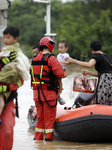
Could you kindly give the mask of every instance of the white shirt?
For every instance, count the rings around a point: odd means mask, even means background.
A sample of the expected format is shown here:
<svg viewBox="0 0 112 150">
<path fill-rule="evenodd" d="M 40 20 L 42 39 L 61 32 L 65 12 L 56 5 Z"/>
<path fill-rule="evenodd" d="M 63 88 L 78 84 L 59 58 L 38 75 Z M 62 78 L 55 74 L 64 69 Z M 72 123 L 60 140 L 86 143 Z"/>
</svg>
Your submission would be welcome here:
<svg viewBox="0 0 112 150">
<path fill-rule="evenodd" d="M 59 53 L 57 56 L 57 58 L 62 68 L 65 69 L 65 65 L 67 64 L 61 64 L 60 61 L 67 61 L 65 60 L 68 56 L 69 58 L 69 54 L 65 53 Z"/>
</svg>

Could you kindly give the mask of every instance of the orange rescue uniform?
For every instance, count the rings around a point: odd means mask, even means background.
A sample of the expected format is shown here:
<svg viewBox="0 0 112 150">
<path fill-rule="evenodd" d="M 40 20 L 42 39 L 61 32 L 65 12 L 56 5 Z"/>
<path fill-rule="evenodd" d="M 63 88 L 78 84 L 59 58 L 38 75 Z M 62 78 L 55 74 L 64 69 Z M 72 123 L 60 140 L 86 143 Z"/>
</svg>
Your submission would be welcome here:
<svg viewBox="0 0 112 150">
<path fill-rule="evenodd" d="M 16 107 L 13 101 L 14 100 L 10 100 L 8 104 L 4 109 L 2 112 L 1 116 L 0 117 L 1 121 L 2 119 L 2 124 L 0 126 L 0 150 L 11 150 L 13 145 L 13 131 L 15 123 L 15 110 L 14 110 Z M 17 90 L 18 86 L 19 88 L 18 84 L 11 84 L 7 85 L 8 87 L 9 85 L 8 92 L 9 90 L 12 91 Z M 0 86 L 6 85 L 7 84 L 1 83 L 0 82 Z M 24 82 L 21 78 L 21 84 L 22 86 Z"/>
<path fill-rule="evenodd" d="M 2 124 L 0 126 L 0 150 L 11 150 L 13 145 L 13 131 L 15 123 L 15 114 L 14 110 L 15 106 L 13 102 L 13 100 L 11 100 L 7 106 L 3 111 L 0 118 L 1 118 L 2 122 Z"/>
<path fill-rule="evenodd" d="M 43 140 L 43 135 L 45 131 L 45 138 L 48 139 L 53 140 L 54 123 L 55 122 L 56 112 L 56 107 L 49 107 L 51 106 L 55 106 L 57 97 L 57 94 L 55 90 L 47 90 L 49 89 L 45 88 L 43 84 L 41 87 L 39 85 L 39 91 L 35 89 L 36 90 L 33 90 L 35 104 L 37 109 L 37 116 L 38 118 L 37 123 L 35 129 L 35 140 Z M 55 56 L 52 55 L 52 56 L 48 58 L 48 65 L 51 69 L 53 71 L 54 75 L 60 78 L 63 78 L 67 76 L 67 73 L 63 70 Z M 42 52 L 41 52 L 36 56 L 36 60 L 40 60 L 43 56 Z M 39 69 L 40 71 L 39 65 L 37 65 L 36 67 L 37 71 Z M 46 98 L 46 99 L 49 104 L 49 106 L 46 102 L 45 99 Z M 44 94 L 44 96 L 43 96 L 42 91 Z M 40 96 L 40 101 L 39 99 Z M 42 86 L 42 90 L 41 89 Z M 45 98 L 44 97 L 45 96 Z"/>
</svg>

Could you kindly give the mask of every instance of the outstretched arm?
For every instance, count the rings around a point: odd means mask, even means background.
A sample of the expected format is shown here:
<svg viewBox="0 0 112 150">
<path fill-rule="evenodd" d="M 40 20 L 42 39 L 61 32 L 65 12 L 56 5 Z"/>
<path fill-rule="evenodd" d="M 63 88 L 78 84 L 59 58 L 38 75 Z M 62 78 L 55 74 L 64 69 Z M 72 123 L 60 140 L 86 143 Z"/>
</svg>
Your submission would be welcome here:
<svg viewBox="0 0 112 150">
<path fill-rule="evenodd" d="M 96 64 L 96 60 L 94 59 L 90 59 L 90 61 L 88 62 L 81 61 L 74 59 L 70 57 L 69 56 L 67 62 L 65 62 L 65 64 L 75 63 L 76 64 L 86 68 L 90 68 L 94 66 Z M 62 62 L 63 63 L 64 65 L 64 62 Z"/>
<path fill-rule="evenodd" d="M 67 65 L 71 63 L 68 56 L 67 58 L 66 56 L 65 61 L 60 61 L 61 64 L 67 64 Z"/>
</svg>

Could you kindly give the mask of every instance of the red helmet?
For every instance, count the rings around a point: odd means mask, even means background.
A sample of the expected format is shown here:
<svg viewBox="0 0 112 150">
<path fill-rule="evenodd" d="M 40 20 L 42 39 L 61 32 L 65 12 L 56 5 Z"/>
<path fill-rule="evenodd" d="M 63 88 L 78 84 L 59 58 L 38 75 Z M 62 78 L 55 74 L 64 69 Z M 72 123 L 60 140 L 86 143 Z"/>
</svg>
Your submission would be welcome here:
<svg viewBox="0 0 112 150">
<path fill-rule="evenodd" d="M 51 38 L 47 37 L 44 37 L 40 40 L 39 47 L 41 51 L 41 47 L 40 46 L 44 45 L 48 47 L 50 51 L 51 52 L 52 52 L 55 46 L 55 44 L 53 40 Z"/>
</svg>

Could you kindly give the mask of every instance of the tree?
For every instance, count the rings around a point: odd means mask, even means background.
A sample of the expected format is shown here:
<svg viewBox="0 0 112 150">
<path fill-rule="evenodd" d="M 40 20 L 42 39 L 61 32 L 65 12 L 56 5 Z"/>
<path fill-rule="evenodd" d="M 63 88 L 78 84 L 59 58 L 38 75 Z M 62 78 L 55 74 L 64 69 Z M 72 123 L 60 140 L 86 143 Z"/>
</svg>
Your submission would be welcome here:
<svg viewBox="0 0 112 150">
<path fill-rule="evenodd" d="M 28 47 L 29 45 L 29 48 L 35 46 L 33 45 L 39 44 L 40 39 L 44 36 L 45 32 L 45 27 L 44 16 L 46 12 L 45 8 L 43 4 L 31 3 L 15 0 L 14 2 L 13 0 L 11 7 L 8 11 L 8 26 L 12 25 L 17 27 L 20 28 L 20 34 L 19 41 L 21 46 L 26 47 L 27 45 L 27 50 L 24 49 L 23 51 L 31 51 L 31 49 L 28 49 Z M 29 52 L 30 56 L 28 57 L 32 57 L 32 53 L 30 54 Z M 26 54 L 27 56 L 27 53 Z"/>
<path fill-rule="evenodd" d="M 56 33 L 58 34 L 57 39 L 57 43 L 62 40 L 67 40 L 69 44 L 69 48 L 68 52 L 72 57 L 83 60 L 84 59 L 89 60 L 91 56 L 91 52 L 89 46 L 91 41 L 97 39 L 101 41 L 103 45 L 103 50 L 108 53 L 112 56 L 111 48 L 112 48 L 111 44 L 112 38 L 112 10 L 111 6 L 112 2 L 111 0 L 79 0 L 75 0 L 71 2 L 62 3 L 61 0 L 52 0 L 51 3 L 51 31 L 52 33 Z M 34 45 L 38 44 L 40 40 L 44 35 L 46 31 L 46 28 L 44 20 L 44 16 L 46 12 L 45 4 L 35 3 L 29 3 L 30 1 L 29 2 L 24 0 L 14 0 L 12 3 L 11 7 L 8 11 L 8 25 L 13 25 L 19 27 L 21 31 L 19 39 L 20 44 L 23 48 L 25 53 L 30 57 L 32 57 L 32 53 L 31 49 Z M 55 55 L 57 55 L 59 49 L 55 49 Z"/>
</svg>

